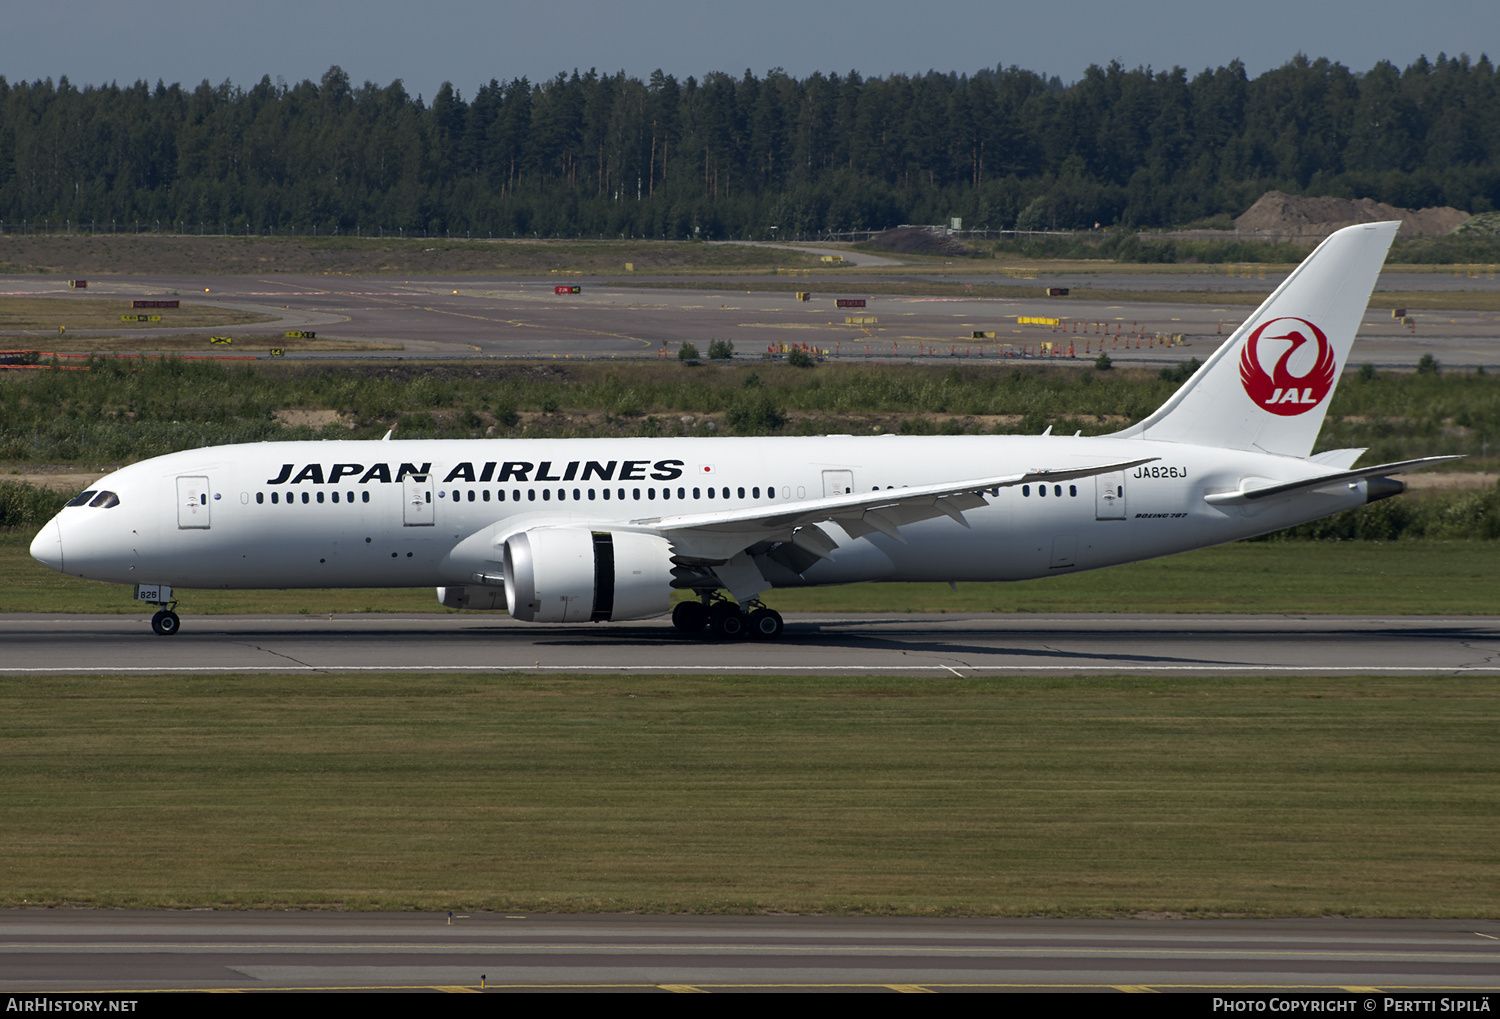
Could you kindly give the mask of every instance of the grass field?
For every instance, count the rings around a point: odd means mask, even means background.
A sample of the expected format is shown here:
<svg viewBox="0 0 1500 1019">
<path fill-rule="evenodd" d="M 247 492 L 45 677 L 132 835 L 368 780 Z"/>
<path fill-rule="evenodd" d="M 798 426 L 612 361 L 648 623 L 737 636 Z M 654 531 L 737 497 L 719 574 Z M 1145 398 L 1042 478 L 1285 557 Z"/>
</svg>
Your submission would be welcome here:
<svg viewBox="0 0 1500 1019">
<path fill-rule="evenodd" d="M 270 316 L 231 309 L 185 303 L 179 309 L 134 309 L 130 300 L 108 300 L 83 297 L 11 297 L 0 297 L 0 331 L 25 330 L 43 330 L 54 334 L 61 327 L 77 330 L 149 331 L 167 327 L 221 327 L 269 320 Z M 123 315 L 160 316 L 160 322 L 122 322 Z"/>
<path fill-rule="evenodd" d="M 1092 612 L 1466 615 L 1500 613 L 1500 541 L 1295 542 L 1291 541 L 1239 543 L 1099 571 L 1014 583 L 961 583 L 956 592 L 943 584 L 865 584 L 813 589 L 785 589 L 768 592 L 764 600 L 782 612 Z M 0 612 L 145 613 L 155 610 L 131 599 L 131 588 L 66 577 L 43 568 L 29 557 L 30 530 L 0 531 Z M 370 612 L 451 612 L 438 604 L 432 588 L 263 591 L 179 591 L 181 615 L 256 613 L 354 614 Z"/>
<path fill-rule="evenodd" d="M 771 271 L 778 266 L 812 268 L 821 264 L 817 256 L 786 249 L 673 241 L 586 239 L 560 240 L 363 237 L 263 237 L 148 235 L 28 235 L 0 234 L 0 273 L 57 274 L 72 277 L 114 273 L 176 275 L 296 273 L 404 275 L 468 273 L 535 275 L 558 271 L 624 273 L 626 261 L 634 264 L 635 271 L 646 275 L 750 270 Z"/>
<path fill-rule="evenodd" d="M 722 911 L 999 915 L 1125 915 L 1145 911 L 1266 915 L 1494 916 L 1500 908 L 1500 700 L 1489 679 L 963 679 L 381 676 L 9 679 L 0 689 L 0 906 L 37 906 Z"/>
<path fill-rule="evenodd" d="M 8 345 L 35 349 L 42 355 L 57 353 L 90 354 L 137 353 L 173 355 L 190 358 L 195 355 L 222 358 L 240 355 L 266 355 L 275 348 L 287 354 L 354 352 L 376 350 L 405 350 L 405 343 L 341 340 L 323 337 L 311 339 L 288 339 L 276 332 L 246 332 L 226 325 L 213 330 L 196 333 L 160 335 L 143 335 L 126 332 L 112 335 L 67 333 L 58 335 L 14 336 L 8 338 Z M 228 336 L 231 342 L 227 345 L 213 342 L 212 337 Z M 38 359 L 44 363 L 49 359 L 43 356 Z M 80 363 L 82 358 L 70 362 Z"/>
<path fill-rule="evenodd" d="M 86 372 L 0 372 L 0 464 L 125 463 L 185 448 L 273 439 L 380 438 L 394 423 L 406 438 L 479 438 L 493 428 L 495 437 L 585 437 L 674 435 L 1039 433 L 1051 426 L 1056 434 L 1112 432 L 1156 409 L 1187 377 L 1187 366 L 1099 371 L 1088 361 L 1070 366 L 987 363 L 823 364 L 809 370 L 773 362 L 616 364 L 600 362 L 336 363 L 315 361 L 242 363 L 179 359 L 142 362 L 102 357 Z M 1442 454 L 1464 454 L 1455 470 L 1493 471 L 1500 462 L 1500 376 L 1470 372 L 1355 372 L 1336 390 L 1317 450 L 1368 446 L 1365 464 Z M 281 423 L 281 410 L 326 410 L 353 427 L 332 432 Z"/>
</svg>

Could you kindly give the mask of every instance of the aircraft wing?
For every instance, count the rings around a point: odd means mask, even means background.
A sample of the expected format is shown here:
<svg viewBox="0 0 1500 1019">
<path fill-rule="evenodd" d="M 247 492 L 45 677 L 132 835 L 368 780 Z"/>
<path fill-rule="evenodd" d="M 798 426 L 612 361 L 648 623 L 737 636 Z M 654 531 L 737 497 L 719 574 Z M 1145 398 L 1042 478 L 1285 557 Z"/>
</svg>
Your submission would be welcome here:
<svg viewBox="0 0 1500 1019">
<path fill-rule="evenodd" d="M 944 515 L 967 527 L 963 512 L 988 504 L 984 493 L 1021 484 L 1058 482 L 1125 470 L 1158 459 L 1154 457 L 1066 469 L 1038 469 L 1022 473 L 921 486 L 894 488 L 801 500 L 783 505 L 766 505 L 713 512 L 641 518 L 630 521 L 632 527 L 662 535 L 671 541 L 679 562 L 706 565 L 720 564 L 759 542 L 790 542 L 822 559 L 839 545 L 817 525 L 831 521 L 854 537 L 878 532 L 901 542 L 901 526 Z"/>
<path fill-rule="evenodd" d="M 1343 484 L 1351 484 L 1360 480 L 1407 472 L 1463 458 L 1461 456 L 1441 456 L 1416 459 L 1339 472 L 1309 479 L 1206 495 L 1204 501 L 1214 506 L 1247 505 L 1264 499 Z"/>
</svg>

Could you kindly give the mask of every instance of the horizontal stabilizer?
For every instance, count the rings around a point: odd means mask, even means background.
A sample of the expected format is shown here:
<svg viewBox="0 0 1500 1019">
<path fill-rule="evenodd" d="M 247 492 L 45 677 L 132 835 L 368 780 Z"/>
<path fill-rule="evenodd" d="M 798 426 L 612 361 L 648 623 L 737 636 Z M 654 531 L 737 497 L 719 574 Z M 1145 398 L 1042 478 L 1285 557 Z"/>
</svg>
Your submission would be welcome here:
<svg viewBox="0 0 1500 1019">
<path fill-rule="evenodd" d="M 1266 499 L 1343 484 L 1352 484 L 1357 481 L 1407 472 L 1463 458 L 1459 456 L 1441 456 L 1404 461 L 1340 472 L 1313 478 L 1268 486 L 1207 495 L 1204 501 L 1215 506 L 1247 505 Z"/>
</svg>

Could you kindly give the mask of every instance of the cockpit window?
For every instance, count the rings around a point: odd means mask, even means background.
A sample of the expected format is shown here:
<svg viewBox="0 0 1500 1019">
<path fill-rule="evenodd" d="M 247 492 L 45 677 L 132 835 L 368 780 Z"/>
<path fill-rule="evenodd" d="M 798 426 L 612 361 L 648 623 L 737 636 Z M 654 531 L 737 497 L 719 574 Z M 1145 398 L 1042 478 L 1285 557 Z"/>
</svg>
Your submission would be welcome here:
<svg viewBox="0 0 1500 1019">
<path fill-rule="evenodd" d="M 66 504 L 67 507 L 74 507 L 86 505 L 92 497 L 96 495 L 96 490 L 87 490 L 78 495 Z"/>
<path fill-rule="evenodd" d="M 100 491 L 90 504 L 90 508 L 111 508 L 118 505 L 120 500 L 115 493 L 107 491 Z"/>
</svg>

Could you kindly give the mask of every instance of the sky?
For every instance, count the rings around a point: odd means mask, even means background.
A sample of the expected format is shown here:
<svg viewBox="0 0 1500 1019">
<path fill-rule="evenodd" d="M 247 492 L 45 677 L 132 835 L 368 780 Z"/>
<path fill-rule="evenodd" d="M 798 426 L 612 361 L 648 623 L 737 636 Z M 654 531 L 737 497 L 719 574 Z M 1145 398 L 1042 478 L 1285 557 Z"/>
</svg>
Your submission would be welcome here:
<svg viewBox="0 0 1500 1019">
<path fill-rule="evenodd" d="M 203 81 L 251 86 L 265 75 L 291 83 L 319 79 L 332 64 L 340 65 L 355 83 L 404 81 L 408 92 L 430 98 L 446 80 L 468 98 L 488 80 L 545 79 L 576 69 L 645 77 L 658 68 L 681 79 L 714 71 L 762 74 L 778 66 L 798 79 L 819 71 L 875 76 L 1016 66 L 1073 82 L 1090 64 L 1186 68 L 1190 74 L 1240 59 L 1252 77 L 1304 53 L 1362 71 L 1385 59 L 1403 68 L 1421 55 L 1485 54 L 1500 60 L 1500 3 L 1495 0 L 1176 0 L 1053 0 L 1019 3 L 1012 0 L 754 0 L 728 4 L 710 0 L 532 0 L 249 0 L 231 4 L 207 0 L 69 0 L 65 3 L 6 0 L 0 32 L 0 74 L 13 82 L 67 76 L 75 85 L 164 81 L 192 87 Z"/>
</svg>

